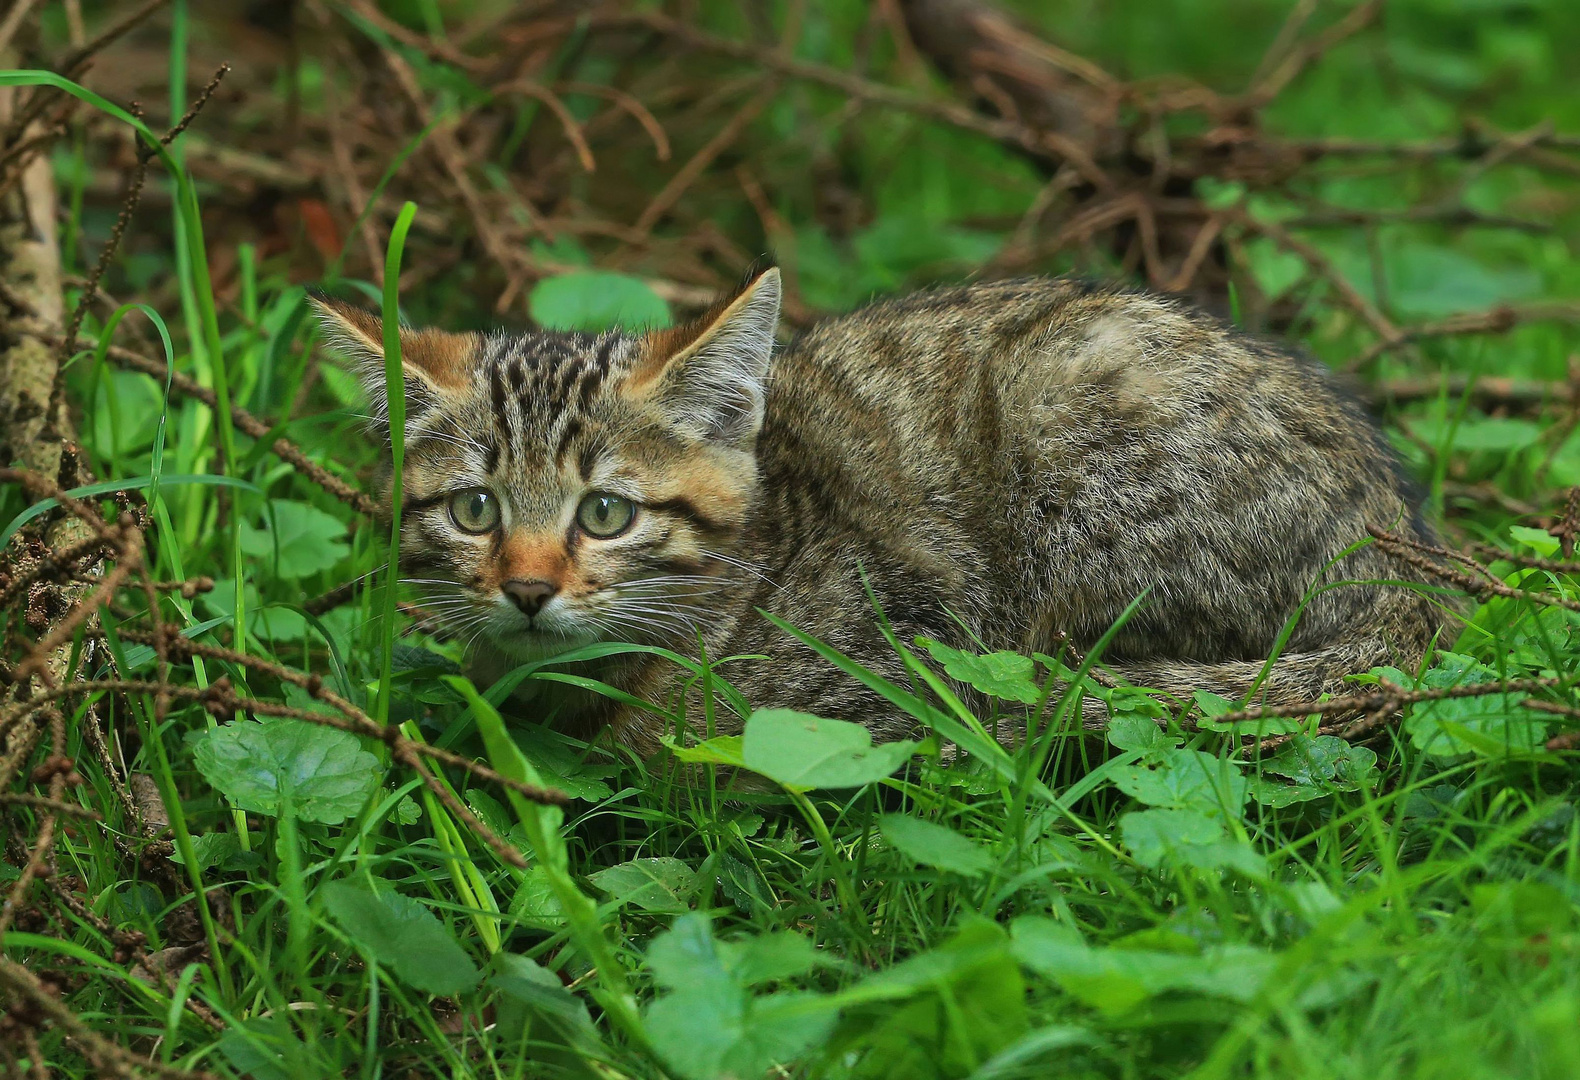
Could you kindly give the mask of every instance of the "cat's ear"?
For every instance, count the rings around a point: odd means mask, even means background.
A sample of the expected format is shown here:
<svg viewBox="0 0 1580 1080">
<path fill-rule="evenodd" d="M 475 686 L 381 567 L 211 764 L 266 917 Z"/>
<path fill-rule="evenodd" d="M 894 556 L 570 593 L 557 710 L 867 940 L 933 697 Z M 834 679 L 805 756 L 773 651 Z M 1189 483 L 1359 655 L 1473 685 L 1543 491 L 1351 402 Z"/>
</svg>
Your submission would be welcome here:
<svg viewBox="0 0 1580 1080">
<path fill-rule="evenodd" d="M 401 357 L 408 420 L 415 420 L 438 405 L 446 393 L 466 388 L 480 345 L 478 334 L 400 328 Z M 382 319 L 376 314 L 339 299 L 316 295 L 311 298 L 328 346 L 347 361 L 362 383 L 380 430 L 387 428 L 388 407 Z"/>
<path fill-rule="evenodd" d="M 741 446 L 750 445 L 762 425 L 766 384 L 781 303 L 781 280 L 778 268 L 769 268 L 751 278 L 737 291 L 694 322 L 647 335 L 643 343 L 643 355 L 627 381 L 627 392 L 651 397 L 677 429 L 694 437 Z"/>
</svg>

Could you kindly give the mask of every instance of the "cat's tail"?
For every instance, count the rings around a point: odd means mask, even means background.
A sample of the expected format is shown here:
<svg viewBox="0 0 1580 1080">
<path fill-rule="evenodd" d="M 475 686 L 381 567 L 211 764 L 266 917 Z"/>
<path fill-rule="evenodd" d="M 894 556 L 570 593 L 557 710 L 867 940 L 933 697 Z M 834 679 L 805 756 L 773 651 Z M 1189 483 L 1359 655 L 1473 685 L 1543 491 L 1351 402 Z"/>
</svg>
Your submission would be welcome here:
<svg viewBox="0 0 1580 1080">
<path fill-rule="evenodd" d="M 1132 686 L 1161 692 L 1187 703 L 1198 689 L 1238 702 L 1256 687 L 1252 704 L 1286 705 L 1314 700 L 1325 693 L 1342 693 L 1345 677 L 1396 660 L 1395 652 L 1376 639 L 1367 641 L 1347 642 L 1308 652 L 1281 655 L 1269 668 L 1264 661 L 1195 662 L 1163 659 L 1111 665 L 1108 669 Z"/>
<path fill-rule="evenodd" d="M 1119 660 L 1101 665 L 1128 685 L 1164 693 L 1181 706 L 1191 705 L 1194 692 L 1200 690 L 1246 705 L 1288 706 L 1314 702 L 1324 695 L 1350 696 L 1364 689 L 1347 678 L 1385 665 L 1411 672 L 1445 632 L 1449 633 L 1464 618 L 1455 601 L 1411 588 L 1397 587 L 1377 591 L 1371 611 L 1350 612 L 1349 629 L 1324 642 L 1280 654 L 1269 667 L 1264 660 L 1193 661 L 1161 657 L 1135 660 Z M 1082 715 L 1085 726 L 1106 724 L 1106 708 L 1089 696 L 1083 704 Z"/>
<path fill-rule="evenodd" d="M 1375 637 L 1342 642 L 1310 651 L 1282 654 L 1269 668 L 1264 661 L 1197 662 L 1167 659 L 1110 664 L 1103 667 L 1130 686 L 1163 693 L 1181 706 L 1188 706 L 1199 689 L 1237 703 L 1248 700 L 1247 705 L 1284 706 L 1314 702 L 1324 695 L 1339 696 L 1357 693 L 1361 688 L 1346 677 L 1389 664 L 1412 670 L 1425 650 L 1426 641 L 1403 646 Z M 1100 701 L 1088 695 L 1082 706 L 1083 727 L 1098 729 L 1107 725 L 1107 707 Z"/>
</svg>

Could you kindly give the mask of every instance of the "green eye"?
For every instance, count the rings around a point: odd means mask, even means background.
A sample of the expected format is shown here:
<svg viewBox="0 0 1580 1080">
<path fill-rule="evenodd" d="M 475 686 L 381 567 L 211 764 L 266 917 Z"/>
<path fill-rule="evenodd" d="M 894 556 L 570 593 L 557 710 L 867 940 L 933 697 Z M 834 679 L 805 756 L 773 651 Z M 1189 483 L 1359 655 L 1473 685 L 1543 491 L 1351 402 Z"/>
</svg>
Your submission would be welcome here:
<svg viewBox="0 0 1580 1080">
<path fill-rule="evenodd" d="M 451 495 L 449 502 L 450 518 L 461 531 L 474 534 L 488 533 L 499 526 L 500 512 L 498 500 L 488 490 L 480 488 L 471 488 L 458 491 Z"/>
<path fill-rule="evenodd" d="M 636 515 L 636 506 L 632 501 L 617 495 L 595 492 L 586 496 L 578 506 L 576 520 L 581 529 L 592 537 L 603 539 L 611 538 L 625 531 L 632 523 Z"/>
</svg>

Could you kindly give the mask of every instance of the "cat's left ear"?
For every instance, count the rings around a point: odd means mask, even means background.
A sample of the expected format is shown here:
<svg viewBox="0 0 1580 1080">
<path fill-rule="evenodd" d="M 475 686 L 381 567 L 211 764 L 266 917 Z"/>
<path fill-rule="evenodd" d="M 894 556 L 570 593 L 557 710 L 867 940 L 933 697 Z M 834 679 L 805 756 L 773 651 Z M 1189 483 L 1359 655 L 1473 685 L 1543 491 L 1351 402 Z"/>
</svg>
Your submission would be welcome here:
<svg viewBox="0 0 1580 1080">
<path fill-rule="evenodd" d="M 766 385 L 781 302 L 781 280 L 779 270 L 771 267 L 748 280 L 740 289 L 693 323 L 649 334 L 643 341 L 644 354 L 627 381 L 627 392 L 651 396 L 677 429 L 694 437 L 743 447 L 751 445 L 762 425 Z"/>
<path fill-rule="evenodd" d="M 402 369 L 408 418 L 415 420 L 437 405 L 446 393 L 468 387 L 479 344 L 478 334 L 401 327 L 400 334 Z M 382 320 L 377 314 L 338 299 L 315 295 L 311 299 L 330 347 L 347 360 L 362 383 L 380 429 L 387 429 L 388 408 Z"/>
</svg>

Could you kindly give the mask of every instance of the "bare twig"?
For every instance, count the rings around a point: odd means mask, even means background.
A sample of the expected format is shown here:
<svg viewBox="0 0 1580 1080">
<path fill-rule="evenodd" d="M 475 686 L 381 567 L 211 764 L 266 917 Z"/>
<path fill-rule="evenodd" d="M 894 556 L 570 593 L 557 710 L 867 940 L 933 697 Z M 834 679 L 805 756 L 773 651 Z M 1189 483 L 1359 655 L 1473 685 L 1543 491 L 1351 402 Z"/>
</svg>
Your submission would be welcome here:
<svg viewBox="0 0 1580 1080">
<path fill-rule="evenodd" d="M 1548 321 L 1580 323 L 1580 304 L 1560 301 L 1500 305 L 1482 312 L 1467 312 L 1411 327 L 1397 328 L 1393 337 L 1386 337 L 1343 365 L 1345 370 L 1354 371 L 1363 369 L 1386 353 L 1405 345 L 1431 338 L 1488 333 L 1501 333 L 1527 323 Z"/>
</svg>

